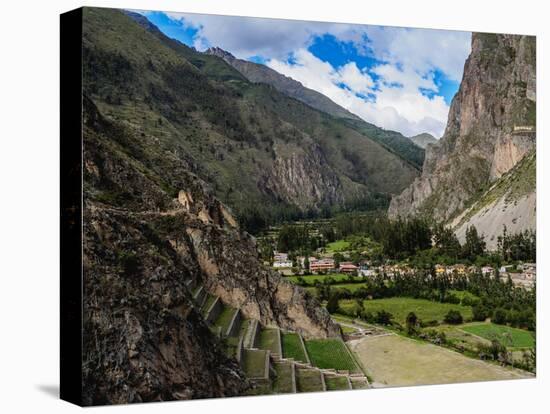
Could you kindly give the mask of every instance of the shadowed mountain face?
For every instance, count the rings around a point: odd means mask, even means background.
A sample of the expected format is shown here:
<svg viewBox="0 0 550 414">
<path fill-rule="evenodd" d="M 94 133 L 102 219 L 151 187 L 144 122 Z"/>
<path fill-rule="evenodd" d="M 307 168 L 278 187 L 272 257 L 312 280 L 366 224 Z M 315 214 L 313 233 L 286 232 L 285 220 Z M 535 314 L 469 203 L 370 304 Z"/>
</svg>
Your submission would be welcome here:
<svg viewBox="0 0 550 414">
<path fill-rule="evenodd" d="M 535 79 L 535 38 L 528 36 L 484 34 L 474 33 L 472 37 L 472 51 L 466 62 L 463 78 L 458 92 L 451 105 L 446 131 L 438 143 L 427 147 L 422 175 L 400 195 L 393 198 L 388 212 L 392 217 L 425 214 L 439 220 L 448 221 L 461 215 L 463 211 L 481 199 L 485 199 L 493 184 L 507 173 L 514 174 L 514 169 L 526 155 L 534 153 L 535 149 L 536 84 Z M 476 220 L 475 224 L 483 227 L 485 233 L 490 239 L 501 232 L 503 224 L 512 225 L 518 218 L 516 214 L 507 214 L 511 222 L 489 219 L 498 213 L 494 212 Z M 513 192 L 524 196 L 531 194 L 534 200 L 534 178 L 518 180 L 526 187 Z M 529 215 L 529 220 L 519 220 L 524 224 L 518 230 L 534 227 L 534 211 L 519 215 L 525 218 L 525 214 Z M 463 216 L 455 225 L 459 224 L 458 233 L 462 235 L 467 219 Z M 531 176 L 523 173 L 527 168 L 518 168 L 523 176 Z M 498 197 L 507 197 L 508 192 L 502 192 Z M 534 210 L 534 201 L 529 204 Z"/>
</svg>

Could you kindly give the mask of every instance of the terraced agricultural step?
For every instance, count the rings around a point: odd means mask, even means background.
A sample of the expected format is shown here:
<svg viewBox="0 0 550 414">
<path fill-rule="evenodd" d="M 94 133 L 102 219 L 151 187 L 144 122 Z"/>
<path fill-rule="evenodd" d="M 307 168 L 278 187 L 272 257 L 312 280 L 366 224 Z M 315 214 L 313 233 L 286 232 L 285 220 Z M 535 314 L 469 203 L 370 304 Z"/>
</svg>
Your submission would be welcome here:
<svg viewBox="0 0 550 414">
<path fill-rule="evenodd" d="M 212 324 L 217 319 L 224 309 L 224 306 L 219 297 L 216 297 L 211 305 L 206 311 L 203 315 L 206 322 Z"/>
<path fill-rule="evenodd" d="M 333 369 L 342 374 L 357 373 L 363 373 L 357 364 L 355 359 L 343 341 L 338 338 L 328 338 L 326 339 L 314 339 L 306 341 L 306 350 L 312 365 L 322 369 Z"/>
<path fill-rule="evenodd" d="M 344 390 L 348 390 L 352 389 L 352 387 L 349 376 L 345 375 L 338 375 L 324 374 L 324 378 L 326 386 L 326 391 Z"/>
<path fill-rule="evenodd" d="M 241 309 L 235 309 L 234 314 L 233 312 L 232 318 L 228 327 L 225 333 L 225 336 L 230 337 L 235 336 L 239 336 L 242 322 L 242 316 L 240 310 Z"/>
<path fill-rule="evenodd" d="M 234 318 L 236 313 L 239 312 L 237 309 L 230 307 L 226 305 L 222 305 L 222 308 L 217 317 L 213 322 L 214 326 L 218 327 L 222 336 L 227 336 L 227 332 Z"/>
<path fill-rule="evenodd" d="M 325 391 L 325 385 L 323 376 L 320 370 L 312 368 L 296 368 L 296 384 L 297 392 L 314 392 Z"/>
<path fill-rule="evenodd" d="M 276 375 L 273 381 L 273 393 L 296 393 L 296 379 L 295 372 L 294 363 L 284 361 L 286 362 L 274 362 L 273 366 Z"/>
<path fill-rule="evenodd" d="M 290 332 L 281 332 L 282 352 L 282 356 L 286 359 L 291 358 L 298 362 L 309 363 L 309 361 L 302 338 L 299 334 Z"/>
<path fill-rule="evenodd" d="M 256 349 L 245 349 L 243 353 L 243 360 L 241 361 L 243 369 L 247 377 L 251 379 L 269 379 L 269 351 Z"/>
<path fill-rule="evenodd" d="M 266 327 L 262 327 L 260 331 L 259 338 L 258 348 L 268 350 L 271 352 L 272 357 L 279 360 L 282 354 L 280 330 L 278 328 Z"/>
<path fill-rule="evenodd" d="M 367 379 L 364 377 L 355 377 L 351 376 L 350 378 L 352 389 L 365 389 L 369 388 L 369 384 Z"/>
<path fill-rule="evenodd" d="M 207 293 L 203 286 L 202 285 L 195 288 L 195 290 L 193 292 L 193 297 L 196 303 L 202 303 L 204 297 Z"/>
<path fill-rule="evenodd" d="M 216 299 L 216 296 L 215 296 L 208 294 L 207 294 L 201 306 L 201 314 L 205 317 L 208 311 Z"/>
<path fill-rule="evenodd" d="M 259 331 L 259 323 L 257 320 L 253 319 L 249 324 L 246 333 L 245 333 L 243 345 L 245 349 L 248 348 L 255 348 L 258 341 Z"/>
</svg>

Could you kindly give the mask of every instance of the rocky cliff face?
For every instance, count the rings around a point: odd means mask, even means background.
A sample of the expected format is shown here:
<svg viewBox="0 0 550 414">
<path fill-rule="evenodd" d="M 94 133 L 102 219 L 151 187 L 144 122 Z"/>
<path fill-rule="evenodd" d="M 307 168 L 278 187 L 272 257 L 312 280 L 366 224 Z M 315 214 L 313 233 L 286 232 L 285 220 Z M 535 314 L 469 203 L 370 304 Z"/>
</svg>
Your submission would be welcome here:
<svg viewBox="0 0 550 414">
<path fill-rule="evenodd" d="M 400 195 L 393 198 L 389 210 L 391 217 L 425 214 L 440 220 L 446 221 L 460 214 L 472 197 L 478 196 L 488 189 L 492 183 L 512 168 L 535 147 L 535 137 L 532 131 L 517 131 L 518 127 L 534 127 L 536 109 L 535 80 L 535 38 L 527 36 L 483 34 L 474 33 L 472 37 L 472 51 L 466 62 L 463 78 L 458 92 L 451 105 L 447 127 L 437 146 L 431 145 L 427 147 L 422 176 L 417 179 Z"/>
<path fill-rule="evenodd" d="M 339 336 L 339 329 L 318 302 L 301 289 L 286 282 L 275 272 L 263 268 L 259 260 L 254 238 L 240 230 L 230 211 L 206 189 L 202 181 L 187 171 L 184 161 L 171 165 L 178 173 L 180 190 L 175 198 L 151 166 L 141 160 L 141 136 L 130 127 L 106 120 L 89 99 L 85 98 L 84 166 L 84 387 L 86 404 L 119 403 L 242 395 L 249 385 L 235 360 L 227 358 L 219 341 L 210 331 L 194 306 L 189 286 L 200 284 L 227 303 L 242 310 L 245 316 L 299 331 L 307 337 Z M 171 158 L 170 152 L 158 148 L 160 157 Z"/>
</svg>

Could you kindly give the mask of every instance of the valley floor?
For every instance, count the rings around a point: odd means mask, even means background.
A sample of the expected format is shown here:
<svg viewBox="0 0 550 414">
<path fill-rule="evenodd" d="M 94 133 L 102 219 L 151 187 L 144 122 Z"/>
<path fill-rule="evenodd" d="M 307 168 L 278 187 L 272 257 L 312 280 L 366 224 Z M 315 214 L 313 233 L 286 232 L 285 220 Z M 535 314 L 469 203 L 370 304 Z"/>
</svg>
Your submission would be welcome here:
<svg viewBox="0 0 550 414">
<path fill-rule="evenodd" d="M 368 336 L 358 339 L 351 340 L 347 343 L 356 356 L 367 371 L 372 380 L 371 387 L 386 387 L 438 384 L 513 379 L 534 378 L 532 374 L 521 370 L 499 366 L 494 364 L 470 358 L 456 352 L 431 344 L 407 338 L 393 334 L 384 335 Z"/>
</svg>

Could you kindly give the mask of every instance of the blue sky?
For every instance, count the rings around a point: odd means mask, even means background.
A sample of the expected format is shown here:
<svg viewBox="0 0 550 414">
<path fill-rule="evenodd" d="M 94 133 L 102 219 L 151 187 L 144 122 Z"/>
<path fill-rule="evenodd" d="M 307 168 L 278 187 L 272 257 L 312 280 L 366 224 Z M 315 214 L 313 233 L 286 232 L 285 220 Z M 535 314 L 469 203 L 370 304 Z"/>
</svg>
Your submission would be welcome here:
<svg viewBox="0 0 550 414">
<path fill-rule="evenodd" d="M 428 132 L 437 137 L 441 136 L 445 127 L 450 103 L 459 86 L 465 61 L 470 51 L 471 33 L 467 32 L 373 26 L 207 15 L 140 11 L 165 34 L 201 51 L 212 46 L 220 47 L 239 58 L 266 65 L 326 95 L 334 101 L 367 121 L 384 128 L 396 130 L 407 136 Z"/>
</svg>

